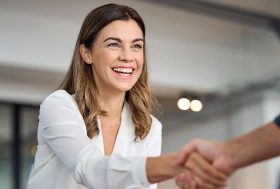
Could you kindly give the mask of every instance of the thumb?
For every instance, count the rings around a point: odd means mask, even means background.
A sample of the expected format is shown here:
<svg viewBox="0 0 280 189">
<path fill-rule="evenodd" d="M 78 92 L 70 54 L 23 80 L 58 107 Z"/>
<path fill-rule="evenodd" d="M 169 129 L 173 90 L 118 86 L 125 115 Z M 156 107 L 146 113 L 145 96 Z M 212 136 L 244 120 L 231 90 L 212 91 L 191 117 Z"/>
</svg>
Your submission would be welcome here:
<svg viewBox="0 0 280 189">
<path fill-rule="evenodd" d="M 219 157 L 214 161 L 213 166 L 219 170 L 220 171 L 224 173 L 229 176 L 230 175 L 234 172 L 234 168 L 231 166 L 230 161 L 225 158 L 226 157 L 221 156 Z"/>
<path fill-rule="evenodd" d="M 195 139 L 190 142 L 190 143 L 186 145 L 180 150 L 176 161 L 176 165 L 184 165 L 184 164 L 188 157 L 191 153 L 197 150 L 197 146 L 199 143 L 200 139 Z"/>
</svg>

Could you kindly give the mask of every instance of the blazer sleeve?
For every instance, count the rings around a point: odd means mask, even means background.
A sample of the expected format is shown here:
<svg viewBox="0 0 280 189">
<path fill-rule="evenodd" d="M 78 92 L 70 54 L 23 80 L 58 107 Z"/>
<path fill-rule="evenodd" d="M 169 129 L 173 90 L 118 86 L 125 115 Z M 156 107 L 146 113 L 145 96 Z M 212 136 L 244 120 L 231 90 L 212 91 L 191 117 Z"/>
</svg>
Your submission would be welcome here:
<svg viewBox="0 0 280 189">
<path fill-rule="evenodd" d="M 53 93 L 40 105 L 39 124 L 39 134 L 42 139 L 67 168 L 77 183 L 81 184 L 90 189 L 102 188 L 138 188 L 150 186 L 146 175 L 146 157 L 141 157 L 125 158 L 118 155 L 112 155 L 106 158 L 97 147 L 88 137 L 85 130 L 81 116 L 70 95 L 63 95 L 60 93 Z"/>
</svg>

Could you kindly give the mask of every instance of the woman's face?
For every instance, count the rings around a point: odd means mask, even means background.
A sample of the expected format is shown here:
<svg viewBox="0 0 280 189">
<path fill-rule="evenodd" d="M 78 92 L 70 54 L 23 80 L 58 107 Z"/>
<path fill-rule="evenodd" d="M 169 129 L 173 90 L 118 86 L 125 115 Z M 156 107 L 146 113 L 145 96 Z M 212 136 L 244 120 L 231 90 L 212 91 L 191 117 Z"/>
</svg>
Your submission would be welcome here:
<svg viewBox="0 0 280 189">
<path fill-rule="evenodd" d="M 93 68 L 94 76 L 98 89 L 104 91 L 108 91 L 113 94 L 116 92 L 124 92 L 130 90 L 134 85 L 137 81 L 140 76 L 144 62 L 144 41 L 143 34 L 140 28 L 137 23 L 133 20 L 125 21 L 117 20 L 109 24 L 101 30 L 98 36 L 93 45 L 91 52 L 91 60 Z"/>
</svg>

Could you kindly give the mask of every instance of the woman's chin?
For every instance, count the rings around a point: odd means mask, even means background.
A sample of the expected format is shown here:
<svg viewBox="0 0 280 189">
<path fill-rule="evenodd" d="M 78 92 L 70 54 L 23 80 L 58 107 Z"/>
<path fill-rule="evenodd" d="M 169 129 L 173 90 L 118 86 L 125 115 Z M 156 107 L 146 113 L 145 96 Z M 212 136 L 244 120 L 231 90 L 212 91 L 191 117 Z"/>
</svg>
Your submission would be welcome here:
<svg viewBox="0 0 280 189">
<path fill-rule="evenodd" d="M 132 89 L 132 87 L 136 84 L 132 82 L 118 82 L 116 83 L 115 84 L 115 88 L 120 91 L 122 92 L 126 92 Z"/>
<path fill-rule="evenodd" d="M 118 88 L 120 92 L 126 92 L 130 90 L 132 90 L 130 89 L 134 86 L 129 86 L 131 87 L 120 87 Z"/>
</svg>

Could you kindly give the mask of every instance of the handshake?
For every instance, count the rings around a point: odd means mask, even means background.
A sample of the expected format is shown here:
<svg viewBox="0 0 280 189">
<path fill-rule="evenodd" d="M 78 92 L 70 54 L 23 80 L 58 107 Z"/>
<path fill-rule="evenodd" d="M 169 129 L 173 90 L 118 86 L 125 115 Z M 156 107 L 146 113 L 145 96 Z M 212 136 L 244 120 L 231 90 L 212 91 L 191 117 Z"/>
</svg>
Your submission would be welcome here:
<svg viewBox="0 0 280 189">
<path fill-rule="evenodd" d="M 184 189 L 220 189 L 225 188 L 228 184 L 228 178 L 237 168 L 231 155 L 230 151 L 227 150 L 227 143 L 220 143 L 199 139 L 194 139 L 188 144 L 179 151 L 176 161 L 176 166 L 178 166 L 178 169 L 183 168 L 179 172 L 175 177 L 176 183 L 179 188 Z"/>
<path fill-rule="evenodd" d="M 206 140 L 198 139 L 194 139 L 189 143 L 182 148 L 177 154 L 165 154 L 158 157 L 147 158 L 147 162 L 146 166 L 147 176 L 150 183 L 157 183 L 168 179 L 175 178 L 176 183 L 179 188 L 184 189 L 220 189 L 225 188 L 228 184 L 228 178 L 239 166 L 232 155 L 231 150 L 227 149 L 237 149 L 236 143 L 227 142 L 221 143 Z"/>
<path fill-rule="evenodd" d="M 176 171 L 173 175 L 175 176 L 176 184 L 182 189 L 219 189 L 227 186 L 227 180 L 232 173 L 238 169 L 255 163 L 275 157 L 280 155 L 280 116 L 278 116 L 274 122 L 270 122 L 259 128 L 250 132 L 245 135 L 237 137 L 227 141 L 218 143 L 213 141 L 199 139 L 195 139 L 183 147 L 175 157 L 175 161 L 174 167 Z"/>
<path fill-rule="evenodd" d="M 219 189 L 227 187 L 227 180 L 232 173 L 238 169 L 267 159 L 275 157 L 280 155 L 280 115 L 276 120 L 248 133 L 248 134 L 223 142 L 217 142 L 199 139 L 194 139 L 183 147 L 178 154 L 168 154 L 153 158 L 147 158 L 147 175 L 148 179 L 151 183 L 155 183 L 175 177 L 176 183 L 181 189 Z"/>
</svg>

